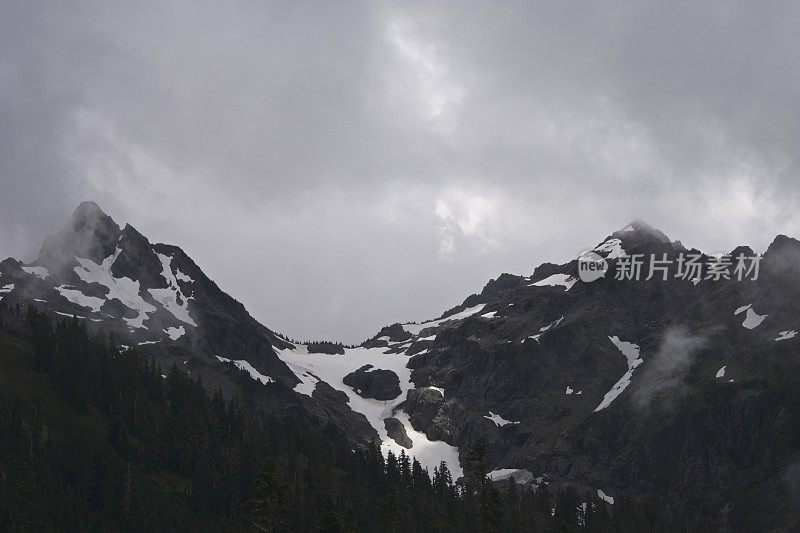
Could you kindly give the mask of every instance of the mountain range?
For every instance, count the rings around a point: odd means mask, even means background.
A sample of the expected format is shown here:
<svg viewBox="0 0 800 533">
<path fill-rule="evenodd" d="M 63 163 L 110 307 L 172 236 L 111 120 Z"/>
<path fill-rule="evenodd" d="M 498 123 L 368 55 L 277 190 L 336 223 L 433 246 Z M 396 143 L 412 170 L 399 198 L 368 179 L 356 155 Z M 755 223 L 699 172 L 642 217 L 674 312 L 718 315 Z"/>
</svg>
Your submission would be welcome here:
<svg viewBox="0 0 800 533">
<path fill-rule="evenodd" d="M 761 257 L 744 245 L 726 254 L 710 254 L 686 247 L 641 221 L 635 221 L 586 249 L 608 270 L 599 280 L 582 281 L 580 258 L 565 264 L 543 263 L 527 275 L 503 274 L 436 319 L 388 325 L 357 347 L 330 341 L 298 343 L 256 321 L 238 301 L 224 292 L 178 246 L 152 243 L 131 225 L 121 227 L 93 202 L 81 203 L 63 229 L 46 239 L 36 260 L 27 264 L 12 258 L 0 262 L 0 297 L 6 306 L 30 306 L 54 319 L 80 320 L 89 330 L 110 339 L 118 353 L 134 350 L 166 368 L 173 367 L 230 398 L 257 383 L 260 406 L 279 419 L 302 420 L 317 427 L 336 426 L 355 448 L 377 443 L 384 453 L 403 451 L 432 472 L 443 460 L 458 479 L 472 443 L 486 442 L 492 481 L 512 480 L 525 486 L 568 485 L 595 494 L 612 506 L 622 499 L 659 502 L 666 511 L 689 521 L 701 519 L 724 530 L 789 529 L 796 526 L 800 501 L 800 287 L 800 241 L 779 234 Z M 749 260 L 744 277 L 736 275 L 737 257 Z M 688 256 L 707 269 L 687 274 Z M 630 269 L 640 257 L 641 275 L 634 278 Z"/>
</svg>

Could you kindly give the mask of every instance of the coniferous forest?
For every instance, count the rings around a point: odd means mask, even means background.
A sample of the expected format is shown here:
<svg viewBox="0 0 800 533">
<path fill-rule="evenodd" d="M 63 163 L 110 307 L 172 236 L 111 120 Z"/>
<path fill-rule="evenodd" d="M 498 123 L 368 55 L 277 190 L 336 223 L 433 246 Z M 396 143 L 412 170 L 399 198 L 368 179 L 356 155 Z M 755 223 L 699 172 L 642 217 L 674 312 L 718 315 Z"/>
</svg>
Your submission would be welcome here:
<svg viewBox="0 0 800 533">
<path fill-rule="evenodd" d="M 457 484 L 444 464 L 430 473 L 406 455 L 383 457 L 376 447 L 353 449 L 335 427 L 313 428 L 300 421 L 271 419 L 250 397 L 225 398 L 220 390 L 205 390 L 201 376 L 195 380 L 175 367 L 165 369 L 130 350 L 120 352 L 111 341 L 89 335 L 79 319 L 64 319 L 55 323 L 32 307 L 10 309 L 0 302 L 0 522 L 7 531 L 594 531 L 668 531 L 655 506 L 644 508 L 622 501 L 610 509 L 595 496 L 564 487 L 554 491 L 545 484 L 533 489 L 510 481 L 495 485 L 489 481 L 486 443 L 475 442 L 465 459 L 465 478 Z"/>
</svg>

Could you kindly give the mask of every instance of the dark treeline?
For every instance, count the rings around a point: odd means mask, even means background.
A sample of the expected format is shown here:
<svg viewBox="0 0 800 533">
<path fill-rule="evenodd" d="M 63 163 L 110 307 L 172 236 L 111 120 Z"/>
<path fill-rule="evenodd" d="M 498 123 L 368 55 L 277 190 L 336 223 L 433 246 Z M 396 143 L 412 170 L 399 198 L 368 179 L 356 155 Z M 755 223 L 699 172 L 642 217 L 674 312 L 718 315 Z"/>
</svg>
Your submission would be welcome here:
<svg viewBox="0 0 800 533">
<path fill-rule="evenodd" d="M 383 458 L 378 448 L 353 449 L 335 428 L 314 429 L 290 420 L 273 420 L 249 398 L 225 399 L 220 391 L 206 392 L 201 379 L 194 380 L 174 366 L 166 369 L 138 355 L 134 349 L 120 353 L 109 340 L 90 336 L 79 319 L 54 322 L 33 308 L 8 308 L 0 301 L 0 451 L 0 525 L 8 531 L 240 531 L 659 531 L 655 515 L 621 501 L 610 510 L 590 494 L 580 494 L 568 488 L 549 494 L 547 484 L 535 490 L 510 482 L 498 489 L 488 480 L 487 446 L 475 443 L 465 464 L 465 481 L 456 485 L 444 463 L 432 475 L 404 454 Z"/>
</svg>

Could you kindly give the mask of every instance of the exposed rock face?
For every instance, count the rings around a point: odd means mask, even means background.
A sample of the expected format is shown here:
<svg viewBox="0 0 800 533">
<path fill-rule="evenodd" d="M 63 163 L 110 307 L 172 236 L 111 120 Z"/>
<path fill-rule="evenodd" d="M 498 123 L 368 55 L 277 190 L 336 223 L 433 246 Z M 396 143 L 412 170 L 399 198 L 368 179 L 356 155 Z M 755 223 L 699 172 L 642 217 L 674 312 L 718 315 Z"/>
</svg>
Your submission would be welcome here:
<svg viewBox="0 0 800 533">
<path fill-rule="evenodd" d="M 800 417 L 786 417 L 800 402 L 781 393 L 795 387 L 800 370 L 800 332 L 800 321 L 800 242 L 779 236 L 764 256 L 757 281 L 676 279 L 678 257 L 691 251 L 640 222 L 603 240 L 601 255 L 609 257 L 610 275 L 589 284 L 577 280 L 577 263 L 541 266 L 529 277 L 505 275 L 445 314 L 452 315 L 477 305 L 484 306 L 464 319 L 445 322 L 425 331 L 411 343 L 406 353 L 416 353 L 408 364 L 417 389 L 410 391 L 404 406 L 415 429 L 464 449 L 479 437 L 489 442 L 491 464 L 496 468 L 525 468 L 552 480 L 640 499 L 658 498 L 669 511 L 685 517 L 699 514 L 714 498 L 723 498 L 732 516 L 757 528 L 758 519 L 750 515 L 753 502 L 743 495 L 754 478 L 742 473 L 758 463 L 756 477 L 777 475 L 790 465 L 800 446 L 784 447 L 780 440 L 800 429 Z M 644 255 L 640 281 L 613 279 L 622 255 Z M 651 253 L 674 261 L 667 280 L 656 277 L 647 281 Z M 757 499 L 763 503 L 782 493 L 782 481 L 773 481 Z M 436 397 L 427 386 L 436 383 L 447 391 L 447 400 Z M 752 428 L 766 423 L 772 436 Z M 434 334 L 436 339 L 423 344 L 421 336 Z M 728 365 L 724 378 L 715 377 L 721 367 Z M 735 315 L 735 310 L 749 305 L 753 308 Z M 732 254 L 753 252 L 742 246 Z M 696 476 L 697 468 L 710 475 Z"/>
<path fill-rule="evenodd" d="M 413 389 L 408 392 L 404 408 L 406 412 L 411 413 L 410 420 L 414 428 L 424 432 L 426 432 L 432 428 L 433 422 L 444 402 L 444 398 L 442 394 L 436 390 L 425 388 Z"/>
<path fill-rule="evenodd" d="M 388 436 L 400 445 L 407 449 L 411 449 L 413 446 L 413 442 L 408 436 L 404 426 L 401 421 L 393 417 L 384 419 L 385 426 Z"/>
<path fill-rule="evenodd" d="M 390 370 L 380 369 L 373 369 L 372 365 L 366 365 L 346 375 L 343 380 L 344 384 L 353 387 L 358 395 L 363 397 L 379 400 L 391 400 L 397 398 L 402 392 L 400 386 L 399 379 L 396 373 Z"/>
<path fill-rule="evenodd" d="M 382 328 L 380 332 L 374 337 L 363 344 L 365 348 L 386 347 L 391 343 L 404 342 L 412 339 L 413 336 L 398 323 Z"/>
<path fill-rule="evenodd" d="M 159 288 L 167 288 L 167 283 L 162 274 L 162 265 L 150 242 L 132 226 L 126 225 L 120 236 L 119 243 L 120 252 L 113 264 L 111 271 L 114 276 L 118 278 L 125 277 L 141 283 L 144 287 Z"/>
<path fill-rule="evenodd" d="M 224 372 L 212 377 L 220 357 L 247 360 L 257 371 L 290 387 L 298 383 L 298 379 L 274 353 L 290 345 L 253 319 L 241 304 L 219 289 L 179 247 L 152 243 L 129 224 L 122 229 L 92 201 L 80 204 L 62 230 L 47 238 L 35 263 L 27 266 L 14 261 L 4 261 L 0 269 L 0 283 L 5 287 L 14 287 L 0 295 L 7 304 L 29 304 L 57 319 L 73 315 L 84 321 L 87 327 L 110 335 L 121 345 L 126 345 L 155 358 L 166 367 L 174 363 L 181 367 L 193 356 L 205 361 L 204 376 L 207 382 L 216 382 L 225 390 L 233 393 L 237 387 Z"/>
</svg>

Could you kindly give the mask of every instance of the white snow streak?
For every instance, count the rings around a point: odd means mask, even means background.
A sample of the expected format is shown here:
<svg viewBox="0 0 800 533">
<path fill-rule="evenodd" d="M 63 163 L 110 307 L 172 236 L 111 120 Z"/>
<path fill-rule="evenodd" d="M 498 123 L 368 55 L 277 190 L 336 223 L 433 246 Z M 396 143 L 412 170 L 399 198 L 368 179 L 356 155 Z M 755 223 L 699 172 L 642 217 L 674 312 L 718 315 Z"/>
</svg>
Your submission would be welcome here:
<svg viewBox="0 0 800 533">
<path fill-rule="evenodd" d="M 507 420 L 502 417 L 498 414 L 492 413 L 494 412 L 489 411 L 489 415 L 484 415 L 483 417 L 492 421 L 496 426 L 501 427 L 509 424 L 514 425 L 520 424 L 520 421 L 513 421 Z"/>
<path fill-rule="evenodd" d="M 570 290 L 577 280 L 568 274 L 561 274 L 557 273 L 532 284 L 527 285 L 530 286 L 535 286 L 539 287 L 548 286 L 564 286 L 566 291 Z"/>
<path fill-rule="evenodd" d="M 106 301 L 102 299 L 85 295 L 80 291 L 73 288 L 69 288 L 65 284 L 54 288 L 69 301 L 79 306 L 91 308 L 93 312 L 99 313 L 102 306 Z"/>
<path fill-rule="evenodd" d="M 403 324 L 402 326 L 405 330 L 413 335 L 419 335 L 422 330 L 429 328 L 433 328 L 448 322 L 463 319 L 478 313 L 485 307 L 485 304 L 479 304 L 477 305 L 466 309 L 458 313 L 440 319 L 427 322 L 420 324 Z"/>
<path fill-rule="evenodd" d="M 509 479 L 513 476 L 516 484 L 524 485 L 533 480 L 533 476 L 531 472 L 525 469 L 512 469 L 506 468 L 504 469 L 497 469 L 492 471 L 487 474 L 491 481 L 495 482 Z"/>
<path fill-rule="evenodd" d="M 262 374 L 256 369 L 246 360 L 232 360 L 224 357 L 216 356 L 219 361 L 225 363 L 232 363 L 240 370 L 247 372 L 250 376 L 253 379 L 260 382 L 265 385 L 275 381 L 270 377 Z"/>
<path fill-rule="evenodd" d="M 544 333 L 558 326 L 564 318 L 564 315 L 558 319 L 545 326 L 541 327 L 538 334 L 527 337 L 533 339 L 539 342 L 539 340 Z"/>
<path fill-rule="evenodd" d="M 610 336 L 608 337 L 627 359 L 628 366 L 628 370 L 604 397 L 602 401 L 594 411 L 597 412 L 605 408 L 613 402 L 625 389 L 631 382 L 632 377 L 634 370 L 644 361 L 639 357 L 640 351 L 639 346 L 633 343 L 622 341 L 617 336 Z"/>
</svg>

